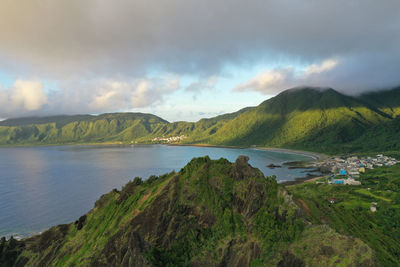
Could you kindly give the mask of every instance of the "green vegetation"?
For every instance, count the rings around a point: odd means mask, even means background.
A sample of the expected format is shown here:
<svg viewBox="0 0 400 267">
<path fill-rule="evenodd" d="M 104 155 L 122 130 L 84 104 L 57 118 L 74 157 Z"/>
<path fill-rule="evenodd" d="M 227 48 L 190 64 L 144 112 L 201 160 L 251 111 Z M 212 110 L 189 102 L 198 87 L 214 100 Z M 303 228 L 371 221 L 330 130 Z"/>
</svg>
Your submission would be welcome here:
<svg viewBox="0 0 400 267">
<path fill-rule="evenodd" d="M 248 165 L 248 157 L 241 156 L 233 164 L 224 159 L 212 161 L 207 157 L 194 159 L 178 173 L 172 173 L 160 176 L 152 176 L 145 181 L 136 178 L 123 187 L 121 191 L 115 190 L 102 196 L 95 204 L 94 209 L 73 223 L 54 227 L 39 235 L 19 241 L 2 239 L 0 246 L 0 266 L 190 266 L 220 266 L 302 266 L 315 263 L 317 259 L 321 262 L 332 264 L 375 264 L 375 257 L 369 246 L 360 240 L 341 235 L 327 226 L 308 226 L 305 217 L 282 186 L 278 185 L 274 177 L 265 178 L 261 172 Z M 316 249 L 319 244 L 322 249 Z"/>
<path fill-rule="evenodd" d="M 137 113 L 119 113 L 94 116 L 86 115 L 12 119 L 0 122 L 0 145 L 27 145 L 93 143 L 152 143 L 152 139 L 159 137 L 172 137 L 184 135 L 184 139 L 176 141 L 185 144 L 209 144 L 213 145 L 279 147 L 306 150 L 335 154 L 342 153 L 389 151 L 400 151 L 400 144 L 400 116 L 400 88 L 376 93 L 370 93 L 355 97 L 344 95 L 332 89 L 321 90 L 312 88 L 299 88 L 285 91 L 255 107 L 243 109 L 237 112 L 195 122 L 178 122 L 170 123 L 154 115 Z"/>
<path fill-rule="evenodd" d="M 303 232 L 301 238 L 289 246 L 289 251 L 299 258 L 303 258 L 307 266 L 352 266 L 352 264 L 357 263 L 356 266 L 372 266 L 376 264 L 375 262 L 371 261 L 375 252 L 359 239 L 347 236 L 340 235 L 332 229 L 326 225 L 320 225 L 309 228 Z"/>
<path fill-rule="evenodd" d="M 378 262 L 383 266 L 400 266 L 400 165 L 396 165 L 389 168 L 383 167 L 368 171 L 360 177 L 363 186 L 335 186 L 324 184 L 307 183 L 288 187 L 289 192 L 293 195 L 296 201 L 303 209 L 308 220 L 315 224 L 327 224 L 341 234 L 350 235 L 360 239 L 369 245 L 375 251 Z M 370 209 L 372 202 L 377 202 L 377 211 L 373 213 Z M 328 203 L 328 198 L 334 198 L 336 203 L 332 204 Z"/>
</svg>

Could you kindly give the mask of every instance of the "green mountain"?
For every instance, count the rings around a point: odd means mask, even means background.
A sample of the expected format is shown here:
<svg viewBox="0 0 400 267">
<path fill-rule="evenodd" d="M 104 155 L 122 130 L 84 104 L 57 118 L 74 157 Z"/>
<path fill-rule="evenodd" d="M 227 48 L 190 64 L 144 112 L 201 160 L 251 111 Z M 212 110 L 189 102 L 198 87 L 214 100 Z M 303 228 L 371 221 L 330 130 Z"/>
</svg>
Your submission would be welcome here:
<svg viewBox="0 0 400 267">
<path fill-rule="evenodd" d="M 304 88 L 296 88 L 287 90 L 255 107 L 243 109 L 237 112 L 200 120 L 196 123 L 188 122 L 178 122 L 170 123 L 154 115 L 137 113 L 119 113 L 94 116 L 89 115 L 12 119 L 0 122 L 0 145 L 37 144 L 100 143 L 104 142 L 119 143 L 145 143 L 160 142 L 160 138 L 185 136 L 173 142 L 187 144 L 202 144 L 240 146 L 282 147 L 330 153 L 399 150 L 397 130 L 399 126 L 400 104 L 400 87 L 389 90 L 369 93 L 358 96 L 347 96 L 332 89 Z M 368 141 L 371 137 L 375 138 L 373 142 Z"/>
<path fill-rule="evenodd" d="M 348 266 L 377 266 L 374 250 L 360 239 L 338 233 L 327 225 L 318 225 L 310 224 L 304 211 L 295 203 L 282 185 L 278 185 L 274 177 L 264 177 L 262 173 L 248 164 L 248 157 L 240 156 L 233 164 L 224 159 L 211 160 L 207 157 L 194 159 L 177 173 L 166 174 L 159 177 L 153 176 L 143 182 L 140 178 L 136 178 L 123 187 L 121 191 L 115 189 L 99 199 L 92 210 L 73 223 L 56 226 L 39 235 L 18 241 L 14 239 L 0 241 L 0 266 L 257 266 L 327 266 L 331 265 Z"/>
<path fill-rule="evenodd" d="M 105 142 L 118 140 L 129 141 L 150 135 L 164 125 L 168 124 L 168 122 L 156 116 L 150 114 L 134 113 L 114 113 L 110 114 L 104 114 L 96 116 L 87 115 L 67 116 L 55 116 L 39 118 L 33 118 L 11 119 L 0 122 L 0 144 L 61 144 L 70 143 Z"/>
<path fill-rule="evenodd" d="M 352 143 L 363 135 L 365 131 L 374 127 L 393 120 L 395 114 L 383 113 L 383 107 L 379 110 L 359 97 L 346 96 L 332 89 L 321 90 L 310 88 L 288 90 L 262 103 L 255 108 L 238 116 L 227 123 L 212 136 L 205 140 L 215 144 L 238 145 L 251 145 L 294 148 L 326 152 L 340 152 L 345 150 L 347 145 Z M 400 96 L 400 89 L 394 92 Z"/>
</svg>

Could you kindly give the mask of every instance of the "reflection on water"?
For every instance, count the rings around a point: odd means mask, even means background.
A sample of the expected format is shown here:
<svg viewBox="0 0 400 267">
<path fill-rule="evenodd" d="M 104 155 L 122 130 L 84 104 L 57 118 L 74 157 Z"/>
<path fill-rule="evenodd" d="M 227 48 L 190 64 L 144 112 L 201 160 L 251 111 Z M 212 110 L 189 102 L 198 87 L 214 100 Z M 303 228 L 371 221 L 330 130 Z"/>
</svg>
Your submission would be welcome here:
<svg viewBox="0 0 400 267">
<path fill-rule="evenodd" d="M 279 180 L 292 180 L 297 177 L 305 176 L 299 169 L 291 170 L 285 168 L 269 169 L 265 166 L 269 164 L 281 164 L 286 161 L 303 160 L 311 160 L 304 156 L 248 149 L 240 149 L 176 146 L 150 145 L 152 146 L 116 147 L 72 146 L 54 147 L 32 147 L 0 148 L 0 236 L 13 234 L 22 236 L 37 232 L 57 224 L 71 222 L 92 208 L 96 200 L 103 194 L 114 188 L 119 188 L 135 176 L 146 178 L 153 174 L 160 175 L 174 170 L 179 171 L 188 161 L 194 157 L 209 155 L 213 159 L 226 158 L 232 162 L 240 155 L 246 155 L 250 157 L 250 164 L 259 168 L 266 175 L 276 175 Z"/>
</svg>

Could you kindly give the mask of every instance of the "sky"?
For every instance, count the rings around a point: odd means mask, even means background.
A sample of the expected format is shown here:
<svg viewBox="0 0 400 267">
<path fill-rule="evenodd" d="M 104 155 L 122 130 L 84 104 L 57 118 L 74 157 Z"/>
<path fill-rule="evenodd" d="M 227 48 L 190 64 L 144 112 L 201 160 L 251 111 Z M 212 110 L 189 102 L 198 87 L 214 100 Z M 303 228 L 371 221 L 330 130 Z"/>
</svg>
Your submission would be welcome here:
<svg viewBox="0 0 400 267">
<path fill-rule="evenodd" d="M 366 91 L 387 89 L 400 85 L 400 0 L 275 0 L 224 1 L 218 0 L 165 0 L 161 1 L 145 0 L 0 0 L 0 118 L 65 114 L 98 114 L 108 112 L 141 112 L 152 113 L 170 121 L 192 121 L 238 110 L 248 106 L 254 106 L 286 89 L 299 86 L 331 87 L 346 94 L 359 94 Z"/>
</svg>

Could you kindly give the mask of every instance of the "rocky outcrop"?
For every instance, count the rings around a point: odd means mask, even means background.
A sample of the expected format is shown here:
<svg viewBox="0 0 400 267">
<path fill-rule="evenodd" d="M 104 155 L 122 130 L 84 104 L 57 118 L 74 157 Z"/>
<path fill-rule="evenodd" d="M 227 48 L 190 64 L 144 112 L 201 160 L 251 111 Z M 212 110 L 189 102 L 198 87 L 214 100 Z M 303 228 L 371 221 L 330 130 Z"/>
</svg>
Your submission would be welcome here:
<svg viewBox="0 0 400 267">
<path fill-rule="evenodd" d="M 241 157 L 240 155 L 232 166 L 231 171 L 231 176 L 236 180 L 241 180 L 248 179 L 252 177 L 259 177 L 264 175 L 258 169 L 251 167 L 249 163 L 248 165 L 249 157 L 241 155 Z"/>
</svg>

